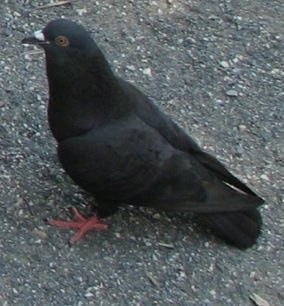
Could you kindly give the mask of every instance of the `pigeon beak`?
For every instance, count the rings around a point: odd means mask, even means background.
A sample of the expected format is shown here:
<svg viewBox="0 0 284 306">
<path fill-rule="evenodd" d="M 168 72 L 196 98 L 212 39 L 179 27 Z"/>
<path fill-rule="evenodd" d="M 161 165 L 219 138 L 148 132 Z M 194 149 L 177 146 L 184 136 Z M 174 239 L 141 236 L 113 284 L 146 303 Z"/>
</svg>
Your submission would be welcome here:
<svg viewBox="0 0 284 306">
<path fill-rule="evenodd" d="M 39 31 L 35 31 L 32 36 L 24 38 L 21 42 L 23 44 L 38 44 L 38 45 L 50 43 L 45 39 L 45 37 L 42 31 L 40 29 Z"/>
</svg>

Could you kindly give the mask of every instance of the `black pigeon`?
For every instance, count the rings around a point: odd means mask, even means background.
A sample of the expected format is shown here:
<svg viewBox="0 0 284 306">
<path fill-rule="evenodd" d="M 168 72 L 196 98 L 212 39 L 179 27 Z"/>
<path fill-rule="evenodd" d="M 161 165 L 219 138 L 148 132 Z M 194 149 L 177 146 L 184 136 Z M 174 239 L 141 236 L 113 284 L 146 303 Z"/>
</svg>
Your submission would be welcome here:
<svg viewBox="0 0 284 306">
<path fill-rule="evenodd" d="M 63 19 L 50 21 L 42 31 L 36 31 L 32 37 L 23 39 L 22 43 L 38 44 L 44 49 L 46 56 L 46 65 L 49 88 L 48 121 L 53 134 L 58 143 L 58 156 L 63 168 L 76 183 L 94 196 L 98 205 L 97 215 L 89 219 L 85 219 L 75 210 L 76 222 L 69 222 L 50 220 L 54 225 L 79 229 L 78 233 L 72 237 L 71 242 L 75 243 L 91 228 L 105 229 L 106 225 L 99 223 L 100 218 L 106 217 L 114 213 L 120 204 L 140 205 L 170 211 L 198 213 L 207 224 L 228 242 L 241 249 L 252 246 L 260 234 L 262 222 L 258 208 L 264 201 L 233 175 L 214 157 L 202 151 L 195 141 L 166 115 L 160 111 L 152 101 L 134 86 L 115 75 L 101 51 L 85 29 L 76 23 Z"/>
</svg>

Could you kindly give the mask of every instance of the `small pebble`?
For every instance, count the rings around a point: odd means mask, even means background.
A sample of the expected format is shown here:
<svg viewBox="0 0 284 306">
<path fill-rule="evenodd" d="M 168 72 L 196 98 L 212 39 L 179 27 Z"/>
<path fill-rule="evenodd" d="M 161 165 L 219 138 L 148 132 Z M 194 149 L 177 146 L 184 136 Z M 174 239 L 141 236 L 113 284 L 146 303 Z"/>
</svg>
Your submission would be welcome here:
<svg viewBox="0 0 284 306">
<path fill-rule="evenodd" d="M 274 70 L 271 70 L 271 74 L 275 75 L 277 74 L 281 75 L 279 74 L 282 74 L 282 71 L 280 69 L 276 68 L 272 69 Z"/>
<path fill-rule="evenodd" d="M 226 90 L 226 95 L 232 97 L 237 97 L 238 96 L 238 92 L 235 90 L 228 90 L 227 92 Z"/>
<path fill-rule="evenodd" d="M 145 241 L 145 246 L 149 246 L 148 247 L 152 246 L 152 243 L 148 241 Z"/>
<path fill-rule="evenodd" d="M 229 66 L 230 66 L 228 62 L 224 61 L 221 61 L 220 64 L 223 68 L 229 68 Z"/>
<path fill-rule="evenodd" d="M 152 219 L 158 220 L 162 217 L 161 216 L 159 213 L 155 213 L 152 217 L 154 218 Z"/>
<path fill-rule="evenodd" d="M 266 181 L 269 181 L 269 177 L 265 174 L 263 174 L 259 177 L 262 179 Z"/>
<path fill-rule="evenodd" d="M 129 65 L 125 67 L 127 68 L 127 69 L 131 71 L 135 71 L 136 69 L 133 65 Z"/>
<path fill-rule="evenodd" d="M 245 132 L 247 129 L 248 128 L 244 125 L 239 125 L 239 127 L 238 127 L 240 132 Z"/>
<path fill-rule="evenodd" d="M 259 276 L 257 272 L 253 271 L 250 273 L 250 278 L 254 280 L 258 280 L 259 278 Z"/>
<path fill-rule="evenodd" d="M 143 74 L 145 75 L 152 76 L 151 68 L 147 68 L 143 70 Z"/>
<path fill-rule="evenodd" d="M 121 238 L 121 234 L 117 232 L 114 234 L 116 238 Z"/>
<path fill-rule="evenodd" d="M 84 16 L 82 15 L 87 13 L 87 9 L 85 8 L 81 8 L 83 9 L 78 9 L 76 10 L 79 16 Z"/>
<path fill-rule="evenodd" d="M 88 293 L 84 293 L 86 294 L 84 295 L 86 298 L 90 298 L 94 296 L 94 294 L 90 292 L 86 292 Z"/>
<path fill-rule="evenodd" d="M 244 150 L 242 146 L 240 145 L 239 144 L 236 148 L 236 152 L 238 156 L 241 156 L 244 152 Z"/>
<path fill-rule="evenodd" d="M 32 233 L 39 237 L 43 239 L 47 237 L 47 235 L 45 231 L 40 230 L 36 228 L 32 230 Z"/>
</svg>

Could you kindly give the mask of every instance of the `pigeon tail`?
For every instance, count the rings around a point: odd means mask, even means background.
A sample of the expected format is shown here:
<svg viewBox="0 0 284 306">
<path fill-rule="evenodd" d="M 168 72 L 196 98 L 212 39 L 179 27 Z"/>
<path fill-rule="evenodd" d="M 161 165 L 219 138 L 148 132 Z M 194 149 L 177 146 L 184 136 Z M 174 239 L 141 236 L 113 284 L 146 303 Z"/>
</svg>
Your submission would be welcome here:
<svg viewBox="0 0 284 306">
<path fill-rule="evenodd" d="M 260 213 L 257 209 L 253 209 L 246 211 L 231 212 L 217 213 L 207 213 L 198 215 L 199 220 L 205 223 L 219 236 L 228 242 L 228 243 L 233 245 L 240 249 L 245 249 L 250 247 L 255 244 L 256 240 L 259 236 L 261 232 L 262 221 Z"/>
</svg>

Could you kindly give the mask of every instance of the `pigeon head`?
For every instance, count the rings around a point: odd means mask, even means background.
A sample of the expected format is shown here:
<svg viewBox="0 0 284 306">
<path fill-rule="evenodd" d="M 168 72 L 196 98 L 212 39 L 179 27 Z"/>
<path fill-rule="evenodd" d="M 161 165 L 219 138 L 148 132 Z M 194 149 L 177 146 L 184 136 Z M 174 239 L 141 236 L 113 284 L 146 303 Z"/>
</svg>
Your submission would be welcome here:
<svg viewBox="0 0 284 306">
<path fill-rule="evenodd" d="M 32 36 L 23 39 L 22 42 L 24 44 L 35 44 L 40 46 L 44 49 L 47 54 L 70 54 L 68 55 L 83 53 L 87 54 L 90 53 L 94 53 L 98 48 L 93 40 L 87 31 L 80 25 L 76 23 L 66 19 L 57 19 L 48 23 L 43 30 L 35 31 Z"/>
<path fill-rule="evenodd" d="M 59 119 L 55 116 L 50 115 L 49 119 L 52 131 L 57 139 L 62 139 L 68 135 L 76 134 L 92 125 L 94 116 L 98 122 L 102 117 L 111 116 L 113 112 L 118 114 L 117 107 L 121 112 L 127 108 L 127 105 L 124 108 L 120 105 L 125 104 L 124 99 L 120 98 L 124 94 L 124 90 L 120 87 L 119 82 L 101 51 L 89 34 L 82 26 L 74 22 L 64 19 L 57 19 L 49 22 L 42 30 L 34 31 L 33 35 L 22 40 L 22 44 L 34 44 L 43 48 L 45 52 L 46 70 L 49 87 L 49 114 L 59 112 L 58 109 L 69 109 L 69 112 L 63 113 Z M 65 130 L 62 126 L 61 122 L 62 118 L 67 118 L 65 121 Z M 114 100 L 116 102 L 115 106 L 111 105 Z M 114 111 L 110 111 L 111 107 Z"/>
<path fill-rule="evenodd" d="M 90 35 L 83 26 L 66 19 L 57 19 L 49 22 L 42 30 L 34 31 L 33 35 L 22 40 L 22 44 L 34 44 L 43 48 L 46 55 L 46 66 L 50 92 L 56 91 L 56 89 L 61 88 L 61 93 L 64 86 L 69 92 L 76 81 L 77 85 L 76 90 L 88 90 L 85 87 L 89 86 L 88 92 L 91 84 L 97 84 L 98 87 L 105 87 L 105 79 L 112 81 L 112 72 L 103 54 Z M 79 82 L 83 77 L 87 80 L 85 83 Z"/>
</svg>

